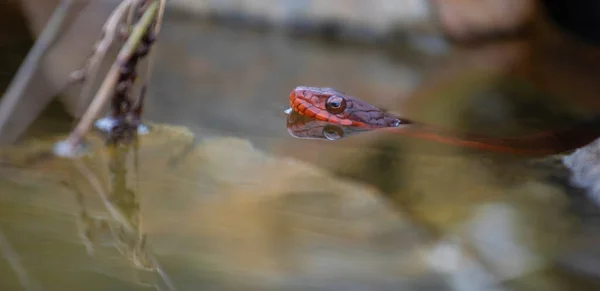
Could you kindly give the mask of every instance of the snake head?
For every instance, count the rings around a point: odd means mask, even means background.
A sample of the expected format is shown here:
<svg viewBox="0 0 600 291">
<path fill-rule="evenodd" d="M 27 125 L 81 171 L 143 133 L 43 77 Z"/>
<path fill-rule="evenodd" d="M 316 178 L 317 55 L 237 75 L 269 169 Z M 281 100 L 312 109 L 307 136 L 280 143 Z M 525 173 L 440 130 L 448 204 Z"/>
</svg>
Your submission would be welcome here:
<svg viewBox="0 0 600 291">
<path fill-rule="evenodd" d="M 325 88 L 298 86 L 291 93 L 289 97 L 291 109 L 300 114 L 322 121 L 345 126 L 372 127 L 398 127 L 404 121 L 394 114 L 388 113 L 368 103 L 338 91 L 332 88 Z"/>
</svg>

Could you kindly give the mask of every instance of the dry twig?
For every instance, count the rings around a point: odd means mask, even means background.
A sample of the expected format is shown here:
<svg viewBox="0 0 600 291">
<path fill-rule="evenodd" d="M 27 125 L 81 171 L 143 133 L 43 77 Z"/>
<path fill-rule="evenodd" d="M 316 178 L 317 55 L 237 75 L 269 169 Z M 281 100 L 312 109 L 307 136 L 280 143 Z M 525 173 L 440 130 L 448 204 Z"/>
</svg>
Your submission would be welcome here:
<svg viewBox="0 0 600 291">
<path fill-rule="evenodd" d="M 140 115 L 142 110 L 146 92 L 147 84 L 151 79 L 151 75 L 153 71 L 155 56 L 154 52 L 150 51 L 147 57 L 146 72 L 146 78 L 142 87 L 140 91 L 140 95 L 136 103 L 133 107 L 135 108 L 136 114 Z M 164 11 L 166 3 L 166 0 L 159 0 L 159 8 L 158 13 L 153 29 L 153 35 L 154 41 L 158 37 L 161 27 L 164 15 Z"/>
<path fill-rule="evenodd" d="M 114 91 L 119 77 L 122 66 L 127 63 L 132 56 L 136 51 L 143 38 L 147 33 L 157 14 L 159 6 L 158 1 L 153 1 L 146 9 L 140 20 L 136 24 L 131 34 L 119 52 L 117 58 L 111 67 L 101 86 L 90 105 L 78 124 L 63 144 L 59 145 L 61 147 L 56 154 L 68 155 L 73 155 L 75 150 L 80 144 L 83 137 L 89 130 L 100 111 L 106 103 Z"/>
<path fill-rule="evenodd" d="M 101 64 L 113 42 L 119 28 L 119 24 L 128 8 L 131 6 L 133 0 L 123 0 L 116 9 L 112 12 L 104 26 L 101 39 L 97 44 L 94 52 L 83 68 L 72 73 L 70 77 L 72 81 L 84 80 L 84 84 L 81 90 L 78 106 L 76 112 L 78 117 L 83 109 L 84 101 L 88 100 L 91 94 L 92 86 Z"/>
<path fill-rule="evenodd" d="M 129 34 L 133 25 L 135 16 L 135 13 L 140 7 L 143 3 L 143 1 L 148 1 L 146 0 L 133 0 L 133 2 L 128 12 L 127 21 L 126 19 L 127 34 Z"/>
<path fill-rule="evenodd" d="M 70 10 L 75 2 L 74 0 L 62 0 L 57 7 L 49 20 L 47 25 L 40 35 L 13 79 L 6 92 L 0 101 L 0 132 L 4 129 L 12 112 L 28 86 L 34 74 L 37 69 L 42 58 L 53 42 L 56 38 L 61 29 Z"/>
</svg>

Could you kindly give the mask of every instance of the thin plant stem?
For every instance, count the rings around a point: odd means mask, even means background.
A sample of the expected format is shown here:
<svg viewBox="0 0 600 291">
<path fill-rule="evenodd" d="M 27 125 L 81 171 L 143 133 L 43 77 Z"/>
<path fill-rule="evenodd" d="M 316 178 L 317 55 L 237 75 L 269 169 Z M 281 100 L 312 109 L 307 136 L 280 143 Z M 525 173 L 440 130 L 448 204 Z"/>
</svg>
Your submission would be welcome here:
<svg viewBox="0 0 600 291">
<path fill-rule="evenodd" d="M 71 8 L 76 0 L 62 0 L 54 11 L 45 28 L 39 36 L 27 56 L 23 63 L 20 67 L 4 95 L 0 101 L 0 133 L 8 122 L 10 116 L 38 68 L 42 58 L 45 54 L 59 33 Z"/>
<path fill-rule="evenodd" d="M 75 149 L 80 143 L 82 138 L 89 130 L 98 114 L 110 97 L 113 92 L 118 79 L 119 73 L 121 66 L 127 62 L 137 48 L 156 15 L 158 8 L 158 2 L 154 1 L 147 8 L 139 22 L 135 26 L 131 34 L 122 48 L 93 100 L 88 109 L 84 114 L 78 124 L 68 137 L 66 142 L 71 149 Z"/>
<path fill-rule="evenodd" d="M 147 83 L 151 80 L 151 76 L 153 71 L 155 60 L 155 50 L 150 50 L 150 51 L 147 57 L 146 70 L 146 78 L 142 87 L 139 100 L 138 99 L 134 108 L 142 108 L 143 104 L 147 90 Z M 155 42 L 160 32 L 164 15 L 165 6 L 166 4 L 166 0 L 159 0 L 159 6 L 158 13 L 153 29 L 153 37 Z"/>
<path fill-rule="evenodd" d="M 81 90 L 76 115 L 79 116 L 82 110 L 86 100 L 88 100 L 91 94 L 92 86 L 101 64 L 113 42 L 119 28 L 119 24 L 125 13 L 130 6 L 133 0 L 125 0 L 118 5 L 118 6 L 111 14 L 108 19 L 103 28 L 103 35 L 95 50 L 94 54 L 90 58 L 85 67 L 81 70 L 74 72 L 74 75 L 85 79 L 84 84 Z"/>
<path fill-rule="evenodd" d="M 144 0 L 133 0 L 133 2 L 129 9 L 127 18 L 126 22 L 127 26 L 127 33 L 130 33 L 132 25 L 133 25 L 135 12 L 140 6 Z"/>
</svg>

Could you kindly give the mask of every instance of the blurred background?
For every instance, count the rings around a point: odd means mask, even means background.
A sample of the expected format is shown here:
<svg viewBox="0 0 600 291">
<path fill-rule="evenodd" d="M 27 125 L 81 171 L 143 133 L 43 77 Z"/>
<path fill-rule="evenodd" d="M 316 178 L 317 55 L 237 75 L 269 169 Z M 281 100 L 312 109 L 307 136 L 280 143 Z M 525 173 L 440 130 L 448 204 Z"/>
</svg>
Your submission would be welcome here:
<svg viewBox="0 0 600 291">
<path fill-rule="evenodd" d="M 557 155 L 519 156 L 446 145 L 387 132 L 369 132 L 334 141 L 296 139 L 286 129 L 288 95 L 297 86 L 332 87 L 384 109 L 421 122 L 493 136 L 531 135 L 596 118 L 600 113 L 600 49 L 600 4 L 593 1 L 571 0 L 168 0 L 161 31 L 152 49 L 154 57 L 142 120 L 155 126 L 132 148 L 106 149 L 99 134 L 86 139 L 91 155 L 73 160 L 51 156 L 52 144 L 70 132 L 81 114 L 80 86 L 65 87 L 70 74 L 83 65 L 101 36 L 103 25 L 120 0 L 72 0 L 65 21 L 15 106 L 7 110 L 6 96 L 0 99 L 0 290 L 521 290 L 598 290 L 600 284 L 599 166 L 597 142 Z M 4 93 L 61 0 L 6 0 L 1 12 L 0 85 Z M 581 130 L 571 138 L 594 134 L 594 130 Z M 109 51 L 114 60 L 119 48 Z M 106 73 L 112 59 L 102 67 Z"/>
</svg>

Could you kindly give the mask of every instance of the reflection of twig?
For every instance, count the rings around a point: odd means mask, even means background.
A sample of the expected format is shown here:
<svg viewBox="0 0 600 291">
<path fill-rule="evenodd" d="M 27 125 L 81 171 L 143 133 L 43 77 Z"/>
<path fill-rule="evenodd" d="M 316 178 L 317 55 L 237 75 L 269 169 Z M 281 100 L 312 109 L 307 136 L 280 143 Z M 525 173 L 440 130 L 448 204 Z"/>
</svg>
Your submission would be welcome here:
<svg viewBox="0 0 600 291">
<path fill-rule="evenodd" d="M 0 231 L 0 250 L 11 266 L 19 278 L 22 285 L 25 290 L 42 290 L 42 288 L 28 276 L 27 272 L 21 263 L 20 259 L 18 255 L 14 250 L 9 242 L 4 235 L 2 231 Z"/>
<path fill-rule="evenodd" d="M 131 0 L 123 0 L 116 9 L 112 12 L 107 21 L 104 25 L 101 39 L 98 43 L 93 54 L 89 59 L 84 68 L 83 68 L 72 73 L 70 77 L 71 81 L 84 80 L 84 84 L 80 93 L 79 104 L 76 113 L 78 117 L 83 109 L 84 101 L 88 100 L 92 89 L 93 81 L 99 70 L 100 64 L 106 55 L 115 37 L 119 28 L 119 23 L 127 10 L 127 8 L 131 6 Z"/>
<path fill-rule="evenodd" d="M 101 86 L 89 107 L 82 117 L 79 123 L 66 140 L 66 144 L 70 147 L 69 150 L 73 150 L 79 145 L 82 138 L 87 132 L 100 111 L 109 98 L 114 89 L 118 79 L 120 69 L 127 61 L 136 50 L 143 37 L 154 19 L 158 9 L 158 3 L 154 0 L 153 3 L 147 8 L 139 22 L 137 23 L 127 41 L 119 52 L 116 60 L 111 67 Z"/>
<path fill-rule="evenodd" d="M 72 5 L 74 4 L 75 0 L 62 0 L 52 15 L 45 28 L 37 39 L 35 43 L 7 89 L 6 92 L 0 101 L 0 132 L 3 130 L 10 116 L 38 67 L 42 58 L 58 34 Z"/>
<path fill-rule="evenodd" d="M 150 257 L 150 258 L 157 267 L 156 268 L 157 271 L 169 289 L 170 290 L 176 290 L 176 289 L 169 277 L 164 271 L 162 268 L 153 256 Z"/>
<path fill-rule="evenodd" d="M 129 234 L 133 234 L 136 233 L 136 229 L 129 221 L 124 213 L 109 200 L 107 194 L 94 174 L 82 163 L 78 160 L 75 160 L 75 165 L 83 176 L 85 176 L 100 197 L 109 213 L 112 217 L 122 225 Z M 169 289 L 170 290 L 176 290 L 168 275 L 164 271 L 159 263 L 151 253 L 148 253 L 148 258 L 155 267 L 155 269 Z"/>
<path fill-rule="evenodd" d="M 134 227 L 131 225 L 124 214 L 108 200 L 108 196 L 101 185 L 99 181 L 91 171 L 83 164 L 77 159 L 74 164 L 83 176 L 87 178 L 88 181 L 100 197 L 111 216 L 117 221 L 124 226 L 127 232 L 134 233 L 135 231 Z"/>
</svg>

